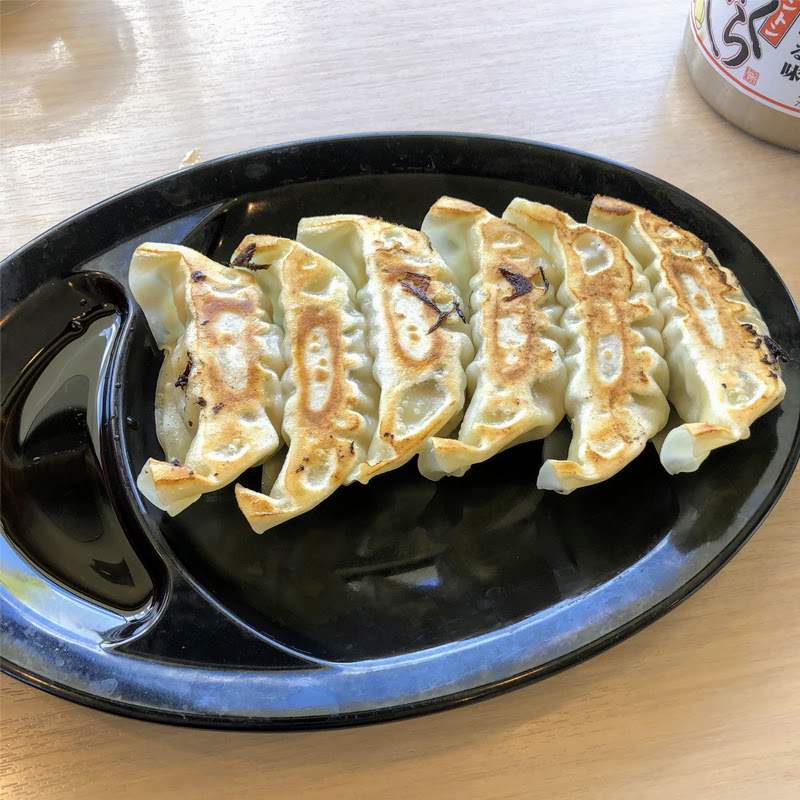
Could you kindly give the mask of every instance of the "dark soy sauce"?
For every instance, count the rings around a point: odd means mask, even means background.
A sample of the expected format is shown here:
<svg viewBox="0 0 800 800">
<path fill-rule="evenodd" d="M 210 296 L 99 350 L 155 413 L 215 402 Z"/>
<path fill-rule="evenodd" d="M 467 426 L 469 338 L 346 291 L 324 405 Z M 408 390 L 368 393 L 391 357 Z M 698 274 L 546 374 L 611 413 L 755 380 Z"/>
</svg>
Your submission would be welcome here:
<svg viewBox="0 0 800 800">
<path fill-rule="evenodd" d="M 7 537 L 35 566 L 51 578 L 92 601 L 122 612 L 139 610 L 153 594 L 152 579 L 125 534 L 112 507 L 103 475 L 101 437 L 116 434 L 115 420 L 109 417 L 111 387 L 106 385 L 115 343 L 124 322 L 126 302 L 120 288 L 110 279 L 94 274 L 83 274 L 42 286 L 12 312 L 2 325 L 3 351 L 13 351 L 15 357 L 3 359 L 2 450 L 2 522 Z M 19 370 L 19 353 L 26 352 L 28 362 Z"/>
</svg>

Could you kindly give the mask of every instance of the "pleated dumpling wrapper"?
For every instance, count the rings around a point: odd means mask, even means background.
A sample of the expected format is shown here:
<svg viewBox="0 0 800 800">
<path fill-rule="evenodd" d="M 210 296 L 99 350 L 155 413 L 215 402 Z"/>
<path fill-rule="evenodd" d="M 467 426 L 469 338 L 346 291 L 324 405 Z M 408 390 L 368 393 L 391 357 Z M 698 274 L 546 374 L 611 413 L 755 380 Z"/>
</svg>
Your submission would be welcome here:
<svg viewBox="0 0 800 800">
<path fill-rule="evenodd" d="M 786 393 L 779 362 L 787 356 L 771 338 L 760 313 L 748 302 L 735 275 L 722 265 L 701 239 L 644 209 L 613 198 L 597 196 L 590 210 L 588 222 L 619 237 L 640 261 L 651 284 L 665 321 L 663 337 L 670 374 L 669 398 L 684 423 L 667 432 L 660 449 L 661 464 L 672 474 L 695 471 L 713 449 L 749 437 L 751 423 L 780 403 Z"/>
<path fill-rule="evenodd" d="M 203 495 L 227 485 L 250 467 L 260 464 L 279 448 L 283 400 L 280 378 L 285 365 L 281 351 L 282 332 L 271 320 L 263 295 L 251 273 L 225 267 L 190 249 L 175 245 L 146 243 L 137 248 L 130 264 L 129 283 L 133 296 L 142 309 L 159 348 L 164 351 L 164 361 L 158 377 L 155 404 L 156 433 L 167 460 L 148 459 L 137 480 L 138 488 L 153 504 L 174 516 Z"/>
<path fill-rule="evenodd" d="M 462 476 L 472 464 L 482 462 L 510 446 L 547 437 L 563 418 L 566 375 L 562 334 L 558 324 L 563 311 L 555 296 L 562 277 L 540 245 L 531 237 L 477 205 L 450 197 L 442 197 L 431 207 L 421 227 L 452 269 L 469 303 L 471 334 L 477 355 L 467 368 L 469 403 L 456 438 L 431 437 L 418 458 L 420 473 L 434 480 L 446 475 Z"/>
<path fill-rule="evenodd" d="M 560 322 L 567 339 L 566 361 L 568 380 L 565 408 L 573 429 L 567 460 L 547 459 L 539 472 L 537 487 L 565 493 L 605 480 L 618 472 L 642 452 L 647 442 L 664 426 L 669 416 L 668 392 L 669 378 L 661 336 L 663 320 L 648 282 L 635 258 L 616 237 L 579 223 L 558 209 L 517 198 L 508 207 L 502 217 L 534 237 L 547 251 L 564 276 L 557 296 L 565 310 Z"/>
<path fill-rule="evenodd" d="M 314 508 L 343 484 L 351 482 L 365 458 L 377 423 L 378 389 L 372 374 L 372 360 L 368 349 L 365 317 L 356 308 L 355 288 L 346 274 L 335 264 L 294 241 L 270 236 L 247 236 L 234 253 L 233 264 L 252 270 L 263 291 L 272 300 L 274 319 L 284 329 L 284 354 L 287 365 L 282 381 L 285 398 L 283 433 L 289 449 L 277 478 L 268 495 L 236 485 L 237 503 L 255 532 L 261 533 Z"/>
<path fill-rule="evenodd" d="M 381 391 L 378 424 L 365 461 L 354 478 L 364 484 L 376 475 L 401 467 L 419 452 L 428 436 L 450 433 L 460 421 L 464 407 L 466 383 L 465 367 L 475 355 L 452 272 L 422 232 L 356 214 L 301 219 L 298 228 L 297 239 L 338 264 L 358 286 L 358 301 L 369 325 L 369 345 L 374 361 L 374 374 Z"/>
</svg>

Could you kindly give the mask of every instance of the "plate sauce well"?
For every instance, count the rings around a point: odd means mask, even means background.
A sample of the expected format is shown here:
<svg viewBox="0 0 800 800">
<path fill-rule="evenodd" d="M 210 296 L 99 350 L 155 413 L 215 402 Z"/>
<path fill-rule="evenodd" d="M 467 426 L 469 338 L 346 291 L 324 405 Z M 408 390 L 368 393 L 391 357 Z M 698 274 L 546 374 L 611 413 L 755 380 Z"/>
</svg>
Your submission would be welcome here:
<svg viewBox="0 0 800 800">
<path fill-rule="evenodd" d="M 101 275 L 84 274 L 45 285 L 23 302 L 3 324 L 3 334 L 34 353 L 18 374 L 10 375 L 4 363 L 1 443 L 3 460 L 2 481 L 2 522 L 6 537 L 31 563 L 56 582 L 98 604 L 124 612 L 140 609 L 153 594 L 151 577 L 120 526 L 110 501 L 101 466 L 101 436 L 113 435 L 106 411 L 108 366 L 126 314 L 124 293 L 116 283 Z M 53 338 L 52 329 L 56 322 L 64 327 Z"/>
</svg>

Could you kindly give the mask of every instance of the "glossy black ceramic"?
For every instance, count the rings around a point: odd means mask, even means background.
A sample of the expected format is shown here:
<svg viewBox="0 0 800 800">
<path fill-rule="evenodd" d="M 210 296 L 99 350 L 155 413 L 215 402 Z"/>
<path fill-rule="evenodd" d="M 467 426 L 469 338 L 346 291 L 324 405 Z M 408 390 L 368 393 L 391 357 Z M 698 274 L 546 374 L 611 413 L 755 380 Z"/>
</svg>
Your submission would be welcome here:
<svg viewBox="0 0 800 800">
<path fill-rule="evenodd" d="M 262 537 L 252 533 L 235 507 L 232 487 L 205 497 L 173 520 L 141 500 L 134 478 L 147 456 L 160 454 L 153 425 L 154 384 L 161 360 L 144 321 L 128 293 L 126 275 L 131 253 L 143 241 L 180 242 L 224 261 L 247 232 L 293 236 L 300 216 L 358 211 L 418 227 L 428 207 L 443 193 L 465 198 L 498 213 L 517 195 L 557 205 L 582 220 L 595 192 L 637 202 L 702 236 L 739 277 L 782 346 L 800 358 L 800 327 L 796 308 L 773 268 L 742 234 L 702 203 L 654 177 L 592 156 L 529 142 L 459 135 L 413 134 L 330 139 L 269 148 L 203 164 L 129 191 L 61 224 L 2 263 L 2 561 L 3 669 L 50 692 L 103 709 L 158 721 L 235 728 L 315 727 L 394 718 L 449 706 L 519 685 L 585 659 L 657 618 L 713 575 L 753 533 L 784 489 L 800 453 L 800 370 L 796 361 L 785 366 L 786 400 L 754 425 L 751 438 L 713 454 L 696 474 L 669 477 L 651 449 L 609 482 L 564 497 L 535 490 L 541 444 L 522 445 L 457 478 L 428 483 L 412 464 L 363 486 L 346 487 L 314 511 Z M 243 481 L 257 486 L 254 470 Z"/>
</svg>

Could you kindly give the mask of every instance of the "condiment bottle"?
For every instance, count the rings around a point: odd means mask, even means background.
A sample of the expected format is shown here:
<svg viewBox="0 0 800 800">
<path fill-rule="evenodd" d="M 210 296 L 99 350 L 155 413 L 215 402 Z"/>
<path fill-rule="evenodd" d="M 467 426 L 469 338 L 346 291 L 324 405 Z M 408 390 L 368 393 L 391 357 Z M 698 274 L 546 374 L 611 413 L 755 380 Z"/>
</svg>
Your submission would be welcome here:
<svg viewBox="0 0 800 800">
<path fill-rule="evenodd" d="M 691 0 L 688 22 L 684 39 L 684 53 L 690 73 L 700 93 L 712 107 L 734 124 L 762 140 L 800 151 L 800 0 Z"/>
</svg>

